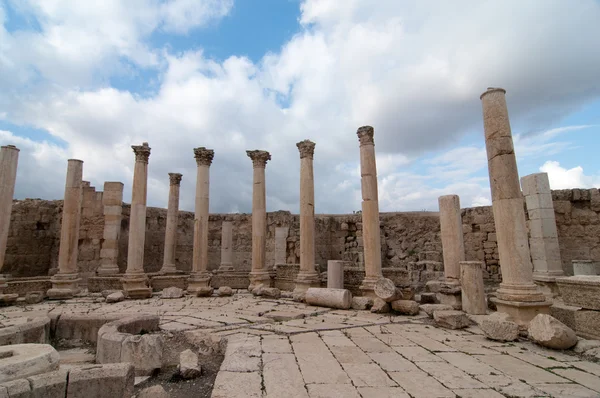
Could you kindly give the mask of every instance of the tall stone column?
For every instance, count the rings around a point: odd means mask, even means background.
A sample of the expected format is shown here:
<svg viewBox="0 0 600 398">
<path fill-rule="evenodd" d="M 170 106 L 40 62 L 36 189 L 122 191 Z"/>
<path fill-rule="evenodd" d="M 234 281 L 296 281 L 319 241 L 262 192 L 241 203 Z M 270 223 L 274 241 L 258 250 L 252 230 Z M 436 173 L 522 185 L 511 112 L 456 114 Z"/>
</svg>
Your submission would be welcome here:
<svg viewBox="0 0 600 398">
<path fill-rule="evenodd" d="M 526 325 L 537 313 L 548 313 L 551 303 L 546 301 L 543 294 L 533 281 L 533 270 L 529 249 L 523 199 L 520 187 L 516 161 L 504 90 L 500 88 L 490 88 L 481 95 L 490 184 L 492 197 L 492 203 L 502 275 L 502 282 L 497 292 L 497 297 L 494 301 L 498 310 L 509 314 L 521 325 Z"/>
<path fill-rule="evenodd" d="M 197 164 L 197 171 L 194 228 L 192 272 L 188 282 L 188 292 L 197 295 L 206 295 L 213 290 L 207 290 L 210 286 L 211 275 L 208 271 L 208 256 L 209 188 L 209 176 L 210 166 L 214 157 L 214 150 L 202 147 L 194 148 L 194 154 Z"/>
<path fill-rule="evenodd" d="M 307 140 L 296 143 L 300 154 L 300 263 L 300 269 L 295 284 L 295 293 L 302 293 L 311 287 L 320 287 L 320 279 L 318 274 L 315 269 L 315 233 L 314 184 L 313 161 L 315 143 Z"/>
<path fill-rule="evenodd" d="M 69 159 L 66 178 L 61 227 L 61 235 L 59 247 L 58 264 L 58 272 L 51 278 L 52 288 L 47 291 L 47 294 L 50 299 L 64 299 L 71 298 L 80 291 L 78 284 L 80 280 L 78 273 L 77 261 L 78 253 L 79 223 L 80 225 L 82 198 L 82 183 L 83 161 L 75 159 Z"/>
<path fill-rule="evenodd" d="M 360 144 L 361 187 L 362 189 L 362 215 L 365 269 L 365 277 L 360 287 L 364 296 L 375 297 L 374 288 L 374 284 L 382 277 L 381 262 L 381 245 L 377 179 L 376 163 L 374 143 L 374 129 L 370 126 L 363 126 L 358 129 L 357 134 Z"/>
<path fill-rule="evenodd" d="M 221 259 L 219 268 L 219 272 L 225 272 L 234 270 L 233 265 L 233 225 L 232 221 L 223 221 L 221 229 Z"/>
<path fill-rule="evenodd" d="M 250 281 L 249 286 L 250 291 L 259 284 L 270 285 L 270 275 L 266 267 L 265 259 L 266 245 L 266 199 L 265 176 L 265 170 L 267 161 L 271 159 L 269 152 L 260 150 L 248 150 L 247 154 L 253 162 L 253 189 L 252 212 L 252 268 L 249 277 Z"/>
<path fill-rule="evenodd" d="M 136 158 L 134 170 L 130 216 L 127 264 L 126 272 L 122 280 L 123 284 L 123 290 L 128 297 L 134 299 L 151 297 L 152 289 L 148 286 L 149 282 L 148 278 L 143 269 L 146 220 L 147 183 L 148 171 L 148 163 L 151 149 L 146 141 L 140 146 L 132 146 Z"/>
<path fill-rule="evenodd" d="M 12 207 L 18 162 L 19 149 L 12 145 L 1 146 L 0 153 L 0 302 L 6 304 L 10 304 L 17 300 L 18 295 L 14 294 L 2 294 L 4 289 L 7 287 L 6 278 L 2 272 L 7 244 L 10 224 Z"/>
<path fill-rule="evenodd" d="M 182 178 L 182 174 L 178 173 L 169 173 L 170 184 L 165 235 L 164 256 L 163 265 L 160 272 L 164 274 L 176 273 L 175 258 L 177 243 L 177 233 L 179 206 L 179 201 L 180 185 Z"/>
<path fill-rule="evenodd" d="M 119 275 L 119 268 L 117 263 L 118 257 L 118 250 L 121 227 L 122 213 L 123 189 L 124 185 L 120 182 L 104 182 L 104 190 L 102 198 L 103 203 L 104 223 L 103 241 L 100 254 L 100 266 L 97 271 L 97 275 L 102 276 Z"/>
<path fill-rule="evenodd" d="M 553 296 L 559 293 L 554 278 L 564 276 L 559 246 L 555 215 L 549 181 L 547 173 L 536 173 L 521 178 L 521 184 L 529 218 L 529 226 L 530 236 L 529 240 L 533 269 L 533 278 L 535 283 L 542 288 L 546 295 Z"/>
</svg>

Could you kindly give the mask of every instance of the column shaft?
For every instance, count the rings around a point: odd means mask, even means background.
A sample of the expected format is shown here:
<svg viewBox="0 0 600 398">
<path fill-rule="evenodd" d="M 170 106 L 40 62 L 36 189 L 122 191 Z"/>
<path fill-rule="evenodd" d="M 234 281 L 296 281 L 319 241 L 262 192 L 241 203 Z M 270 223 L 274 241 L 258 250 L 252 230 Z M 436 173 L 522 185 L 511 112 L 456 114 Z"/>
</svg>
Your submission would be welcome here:
<svg viewBox="0 0 600 398">
<path fill-rule="evenodd" d="M 223 221 L 222 224 L 221 234 L 222 232 L 221 241 L 221 258 L 219 270 L 222 271 L 233 271 L 233 225 L 232 221 Z"/>
<path fill-rule="evenodd" d="M 370 126 L 363 126 L 358 129 L 357 134 L 359 138 L 360 144 L 361 183 L 362 197 L 362 214 L 365 268 L 365 277 L 360 288 L 365 296 L 376 296 L 373 290 L 375 282 L 382 277 L 381 262 L 381 245 L 377 180 L 376 162 L 374 144 L 374 129 Z"/>
<path fill-rule="evenodd" d="M 18 161 L 19 149 L 12 145 L 1 146 L 0 153 L 0 274 L 2 274 L 9 232 L 16 177 Z"/>
<path fill-rule="evenodd" d="M 167 216 L 165 235 L 164 258 L 161 273 L 176 273 L 175 258 L 177 243 L 177 229 L 178 225 L 179 203 L 180 183 L 183 176 L 179 173 L 169 173 L 170 182 L 168 203 Z"/>
<path fill-rule="evenodd" d="M 438 200 L 440 213 L 440 225 L 443 254 L 445 276 L 447 280 L 456 281 L 460 280 L 460 262 L 465 260 L 465 255 L 460 205 L 460 201 L 457 195 L 440 196 Z"/>
<path fill-rule="evenodd" d="M 103 203 L 104 223 L 103 241 L 100 256 L 100 266 L 96 273 L 99 275 L 115 275 L 119 273 L 119 269 L 117 264 L 119 240 L 121 228 L 122 213 L 123 183 L 117 182 L 105 182 L 103 195 L 102 199 Z"/>
</svg>

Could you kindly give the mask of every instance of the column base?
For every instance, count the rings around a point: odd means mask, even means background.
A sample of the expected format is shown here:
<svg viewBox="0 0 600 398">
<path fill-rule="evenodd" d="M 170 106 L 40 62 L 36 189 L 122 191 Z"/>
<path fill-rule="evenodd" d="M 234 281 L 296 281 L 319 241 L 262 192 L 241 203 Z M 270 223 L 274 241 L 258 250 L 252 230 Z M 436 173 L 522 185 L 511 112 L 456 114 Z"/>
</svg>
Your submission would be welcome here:
<svg viewBox="0 0 600 398">
<path fill-rule="evenodd" d="M 265 270 L 261 270 L 257 271 L 251 271 L 249 274 L 249 280 L 250 282 L 247 290 L 251 291 L 258 285 L 262 284 L 266 287 L 271 287 L 271 276 L 269 271 Z"/>
<path fill-rule="evenodd" d="M 184 271 L 178 270 L 176 268 L 175 264 L 164 264 L 158 273 L 158 274 L 163 275 L 177 275 L 184 274 Z"/>
<path fill-rule="evenodd" d="M 295 283 L 294 293 L 304 293 L 308 288 L 315 287 L 319 288 L 321 285 L 321 283 L 318 272 L 304 272 L 300 271 L 297 276 Z"/>
<path fill-rule="evenodd" d="M 188 284 L 187 293 L 197 296 L 208 296 L 212 294 L 212 287 L 210 286 L 210 282 L 212 277 L 211 273 L 205 271 L 191 274 L 188 280 Z"/>
<path fill-rule="evenodd" d="M 79 282 L 81 281 L 77 273 L 69 274 L 65 274 L 57 273 L 51 278 L 52 288 L 47 291 L 47 295 L 49 299 L 53 300 L 68 299 L 72 298 L 80 292 Z"/>
<path fill-rule="evenodd" d="M 513 301 L 518 302 L 545 302 L 546 299 L 544 295 L 536 285 L 532 282 L 527 284 L 513 284 L 501 283 L 496 292 L 498 299 L 509 302 Z"/>
<path fill-rule="evenodd" d="M 456 279 L 447 278 L 440 281 L 439 288 L 439 292 L 436 292 L 436 297 L 439 303 L 452 306 L 456 310 L 462 310 L 462 290 L 460 282 Z"/>
<path fill-rule="evenodd" d="M 142 272 L 143 273 L 135 273 L 125 274 L 121 280 L 124 293 L 127 298 L 134 299 L 144 299 L 152 297 L 152 290 L 149 286 L 149 280 L 146 274 Z"/>
<path fill-rule="evenodd" d="M 19 295 L 15 293 L 13 294 L 4 294 L 0 293 L 0 307 L 10 306 L 15 304 L 19 296 Z"/>
<path fill-rule="evenodd" d="M 513 321 L 517 323 L 521 329 L 526 329 L 530 321 L 538 314 L 549 314 L 552 303 L 551 301 L 528 302 L 512 301 L 508 301 L 497 298 L 491 298 L 491 300 L 496 306 L 498 312 L 506 313 L 511 317 Z"/>
<path fill-rule="evenodd" d="M 374 291 L 374 287 L 376 283 L 383 276 L 378 276 L 380 277 L 365 277 L 359 287 L 360 291 L 361 289 L 362 295 L 363 297 L 378 298 Z"/>
<path fill-rule="evenodd" d="M 119 266 L 114 265 L 113 267 L 112 265 L 108 267 L 101 267 L 95 271 L 98 276 L 114 276 L 118 275 L 120 271 L 118 267 Z"/>
<path fill-rule="evenodd" d="M 552 299 L 560 295 L 560 292 L 555 278 L 564 276 L 564 272 L 560 271 L 556 271 L 554 272 L 550 272 L 538 273 L 534 272 L 533 277 L 534 282 L 546 297 Z"/>
</svg>

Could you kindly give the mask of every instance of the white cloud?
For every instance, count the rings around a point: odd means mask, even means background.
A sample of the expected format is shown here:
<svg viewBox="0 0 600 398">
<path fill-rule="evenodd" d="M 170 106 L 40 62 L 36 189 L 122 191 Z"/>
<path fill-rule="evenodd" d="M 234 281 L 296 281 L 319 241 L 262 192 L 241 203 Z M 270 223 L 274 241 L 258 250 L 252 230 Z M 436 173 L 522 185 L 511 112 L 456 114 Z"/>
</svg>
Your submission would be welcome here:
<svg viewBox="0 0 600 398">
<path fill-rule="evenodd" d="M 551 189 L 591 188 L 600 187 L 600 175 L 591 176 L 585 175 L 582 167 L 578 166 L 568 169 L 561 167 L 559 162 L 555 161 L 547 161 L 540 167 L 540 171 L 548 174 Z"/>
</svg>

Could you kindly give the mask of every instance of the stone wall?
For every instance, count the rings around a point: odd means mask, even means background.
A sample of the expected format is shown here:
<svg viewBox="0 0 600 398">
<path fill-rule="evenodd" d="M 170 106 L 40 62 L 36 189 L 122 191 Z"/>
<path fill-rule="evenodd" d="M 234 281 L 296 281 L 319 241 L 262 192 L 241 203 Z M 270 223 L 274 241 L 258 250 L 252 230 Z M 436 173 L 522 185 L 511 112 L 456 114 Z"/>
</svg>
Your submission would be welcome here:
<svg viewBox="0 0 600 398">
<path fill-rule="evenodd" d="M 17 277 L 27 277 L 51 274 L 56 269 L 63 201 L 44 201 L 37 198 L 14 202 L 4 272 Z M 438 212 L 381 213 L 382 266 L 386 268 L 402 270 L 411 283 L 421 285 L 428 280 L 439 276 L 443 272 Z M 600 260 L 600 195 L 597 189 L 553 191 L 553 195 L 563 266 L 566 273 L 572 273 L 571 260 L 576 259 Z M 327 260 L 345 260 L 354 270 L 364 270 L 361 214 L 347 215 L 316 215 L 316 261 L 322 272 L 326 269 Z M 466 259 L 485 261 L 484 276 L 489 282 L 499 282 L 501 278 L 493 216 L 491 206 L 462 209 Z M 84 280 L 93 274 L 99 265 L 99 257 L 103 234 L 102 194 L 86 184 L 83 194 L 81 226 L 79 240 L 79 267 Z M 222 220 L 231 220 L 233 225 L 234 268 L 240 271 L 249 271 L 251 267 L 251 214 L 211 214 L 209 224 L 209 269 L 214 270 L 220 266 L 221 226 Z M 275 228 L 288 226 L 289 230 L 286 240 L 285 255 L 287 264 L 299 264 L 299 216 L 286 211 L 276 211 L 267 214 L 267 266 L 275 266 Z M 160 270 L 163 260 L 164 235 L 166 224 L 166 209 L 148 208 L 147 214 L 144 267 L 148 273 Z M 176 265 L 179 270 L 190 271 L 192 259 L 193 212 L 179 212 L 178 238 Z M 125 203 L 120 237 L 118 265 L 122 273 L 126 268 L 129 216 L 130 207 Z"/>
</svg>

